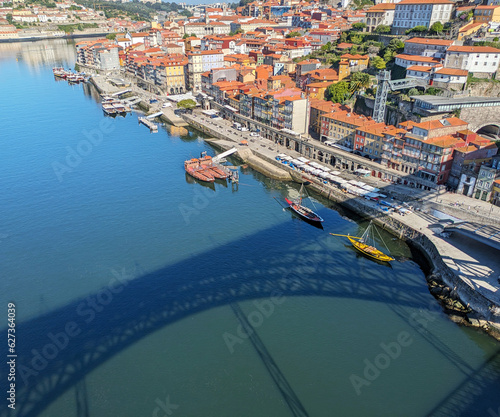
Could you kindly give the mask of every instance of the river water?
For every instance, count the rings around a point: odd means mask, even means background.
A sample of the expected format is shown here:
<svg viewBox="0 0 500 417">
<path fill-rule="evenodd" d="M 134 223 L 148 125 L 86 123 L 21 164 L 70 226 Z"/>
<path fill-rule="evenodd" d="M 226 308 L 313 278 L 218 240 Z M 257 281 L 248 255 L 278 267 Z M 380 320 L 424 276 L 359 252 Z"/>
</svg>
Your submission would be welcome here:
<svg viewBox="0 0 500 417">
<path fill-rule="evenodd" d="M 325 231 L 311 226 L 284 211 L 276 201 L 298 193 L 298 187 L 265 178 L 252 170 L 241 166 L 239 188 L 218 182 L 212 187 L 203 186 L 185 175 L 183 161 L 204 151 L 216 154 L 197 131 L 163 126 L 156 135 L 137 122 L 137 113 L 115 118 L 104 117 L 95 91 L 89 85 L 69 85 L 52 77 L 52 66 L 74 67 L 74 44 L 65 40 L 0 45 L 1 151 L 0 298 L 6 315 L 8 301 L 16 304 L 17 402 L 15 411 L 2 404 L 0 415 L 57 417 L 166 416 L 352 416 L 499 415 L 498 343 L 475 330 L 458 327 L 443 314 L 426 287 L 424 274 L 405 244 L 381 234 L 397 261 L 390 268 L 357 255 L 344 239 L 330 236 L 327 232 L 359 235 L 367 225 L 323 199 L 312 199 L 325 223 Z M 4 321 L 2 325 L 2 355 L 7 344 Z M 7 387 L 5 367 L 0 387 Z"/>
</svg>

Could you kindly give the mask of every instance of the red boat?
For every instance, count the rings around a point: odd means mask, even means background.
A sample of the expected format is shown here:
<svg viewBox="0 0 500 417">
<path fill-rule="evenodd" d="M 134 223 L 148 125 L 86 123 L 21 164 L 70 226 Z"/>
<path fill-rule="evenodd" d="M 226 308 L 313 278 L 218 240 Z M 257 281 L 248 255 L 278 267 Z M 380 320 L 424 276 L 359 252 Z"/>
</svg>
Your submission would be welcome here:
<svg viewBox="0 0 500 417">
<path fill-rule="evenodd" d="M 303 197 L 307 197 L 307 194 L 305 194 L 305 188 L 303 183 L 299 192 L 299 197 L 294 202 L 285 197 L 286 202 L 289 204 L 289 208 L 304 220 L 312 224 L 319 225 L 324 221 L 319 215 L 312 210 L 305 206 L 301 204 Z"/>
<path fill-rule="evenodd" d="M 217 179 L 227 179 L 229 174 L 224 171 L 224 170 L 213 164 L 212 157 L 207 155 L 203 155 L 199 160 L 200 162 L 200 166 L 205 168 L 206 172 L 207 171 L 213 176 Z"/>
<path fill-rule="evenodd" d="M 215 178 L 211 171 L 205 167 L 200 164 L 200 159 L 194 158 L 184 162 L 184 166 L 187 173 L 196 179 L 207 182 L 214 182 Z"/>
<path fill-rule="evenodd" d="M 55 77 L 66 79 L 68 75 L 68 71 L 61 67 L 57 67 L 53 68 L 53 73 Z"/>
</svg>

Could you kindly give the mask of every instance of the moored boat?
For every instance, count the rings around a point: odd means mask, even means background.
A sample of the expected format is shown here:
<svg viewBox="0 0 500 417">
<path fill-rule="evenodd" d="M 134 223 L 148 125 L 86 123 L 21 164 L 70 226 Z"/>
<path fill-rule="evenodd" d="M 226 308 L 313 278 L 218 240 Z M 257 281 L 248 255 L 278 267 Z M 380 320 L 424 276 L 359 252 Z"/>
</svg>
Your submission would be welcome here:
<svg viewBox="0 0 500 417">
<path fill-rule="evenodd" d="M 336 236 L 343 236 L 348 238 L 354 248 L 363 254 L 367 256 L 372 259 L 382 262 L 389 262 L 395 259 L 384 253 L 375 247 L 374 238 L 373 240 L 372 231 L 373 225 L 371 221 L 367 228 L 361 237 L 357 237 L 348 235 L 343 235 L 331 233 L 329 234 Z"/>
<path fill-rule="evenodd" d="M 68 75 L 68 71 L 61 67 L 54 67 L 53 69 L 53 73 L 55 77 L 66 79 Z"/>
<path fill-rule="evenodd" d="M 289 200 L 291 199 L 285 198 L 285 199 L 288 204 L 290 209 L 294 212 L 301 218 L 306 221 L 315 224 L 320 224 L 325 221 L 319 215 L 309 208 L 303 205 L 302 202 L 303 198 L 307 196 L 304 185 L 303 183 L 299 192 L 299 197 L 295 201 Z"/>
<path fill-rule="evenodd" d="M 206 155 L 205 151 L 199 159 L 200 167 L 202 167 L 217 179 L 227 179 L 229 175 L 221 168 L 215 165 L 214 164 L 211 156 L 207 155 Z"/>
<path fill-rule="evenodd" d="M 201 181 L 210 182 L 214 182 L 215 178 L 213 174 L 205 167 L 200 165 L 200 160 L 196 158 L 191 159 L 184 162 L 184 166 L 187 173 L 193 177 Z"/>
<path fill-rule="evenodd" d="M 102 106 L 103 111 L 108 115 L 112 116 L 116 115 L 117 112 L 113 105 L 108 103 L 103 103 Z"/>
</svg>

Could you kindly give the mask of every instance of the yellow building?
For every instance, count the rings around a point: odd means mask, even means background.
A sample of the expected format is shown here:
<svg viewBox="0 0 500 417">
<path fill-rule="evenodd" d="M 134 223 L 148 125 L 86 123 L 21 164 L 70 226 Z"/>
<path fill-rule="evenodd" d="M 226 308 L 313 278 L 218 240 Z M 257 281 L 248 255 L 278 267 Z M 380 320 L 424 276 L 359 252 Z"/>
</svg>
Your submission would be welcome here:
<svg viewBox="0 0 500 417">
<path fill-rule="evenodd" d="M 324 100 L 325 98 L 325 93 L 328 87 L 328 86 L 332 84 L 332 82 L 318 82 L 314 83 L 311 83 L 306 86 L 306 92 L 307 96 L 311 99 L 315 99 Z"/>
<path fill-rule="evenodd" d="M 339 71 L 338 73 L 339 81 L 341 81 L 345 78 L 349 77 L 350 73 L 349 61 L 347 60 L 341 60 L 339 63 Z"/>
<path fill-rule="evenodd" d="M 457 40 L 463 40 L 464 38 L 469 36 L 473 34 L 482 28 L 487 26 L 487 23 L 475 22 L 473 21 L 459 29 L 459 32 L 457 36 Z"/>
<path fill-rule="evenodd" d="M 166 66 L 165 70 L 166 76 L 166 90 L 169 94 L 186 93 L 186 69 L 188 62 L 184 54 L 170 54 L 165 57 Z"/>
</svg>

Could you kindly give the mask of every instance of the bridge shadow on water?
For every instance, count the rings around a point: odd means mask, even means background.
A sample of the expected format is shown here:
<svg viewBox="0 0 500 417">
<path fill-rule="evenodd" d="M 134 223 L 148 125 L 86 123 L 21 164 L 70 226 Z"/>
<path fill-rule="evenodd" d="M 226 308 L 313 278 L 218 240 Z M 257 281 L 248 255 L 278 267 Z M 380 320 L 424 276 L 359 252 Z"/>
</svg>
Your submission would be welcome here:
<svg viewBox="0 0 500 417">
<path fill-rule="evenodd" d="M 118 280 L 90 296 L 73 301 L 44 315 L 17 324 L 16 335 L 19 342 L 17 348 L 16 413 L 9 414 L 3 407 L 0 416 L 33 417 L 38 415 L 69 388 L 76 387 L 78 415 L 89 416 L 86 394 L 85 376 L 123 350 L 159 329 L 199 312 L 247 300 L 265 298 L 278 294 L 285 296 L 320 296 L 371 301 L 386 304 L 406 322 L 411 323 L 409 310 L 429 308 L 430 296 L 422 277 L 417 274 L 405 274 L 405 263 L 398 263 L 394 270 L 357 256 L 343 247 L 343 242 L 328 237 L 326 232 L 311 227 L 297 239 L 297 229 L 291 220 L 272 227 L 130 280 Z M 437 336 L 426 331 L 425 339 L 466 376 L 475 372 Z M 278 246 L 283 240 L 294 241 L 294 247 L 285 253 Z M 6 378 L 2 378 L 1 389 L 7 391 Z M 7 340 L 7 330 L 1 332 L 1 340 Z"/>
</svg>

